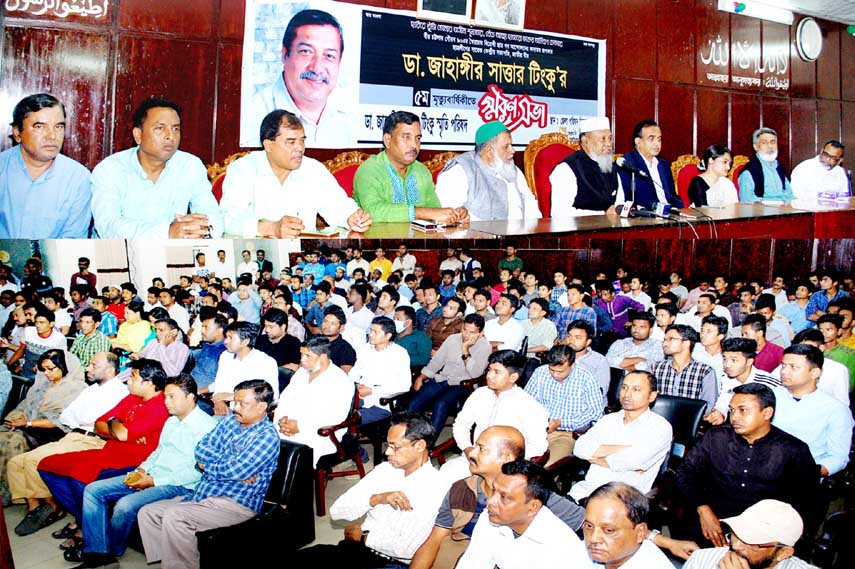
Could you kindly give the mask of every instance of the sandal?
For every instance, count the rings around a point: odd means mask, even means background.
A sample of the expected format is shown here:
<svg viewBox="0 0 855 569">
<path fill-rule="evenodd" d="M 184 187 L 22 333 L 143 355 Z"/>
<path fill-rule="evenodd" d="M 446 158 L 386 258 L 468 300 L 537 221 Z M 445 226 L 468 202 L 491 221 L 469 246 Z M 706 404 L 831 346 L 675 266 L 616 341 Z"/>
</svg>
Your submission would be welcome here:
<svg viewBox="0 0 855 569">
<path fill-rule="evenodd" d="M 82 536 L 73 535 L 59 545 L 59 548 L 64 551 L 68 551 L 77 548 L 81 548 L 84 542 Z"/>
<path fill-rule="evenodd" d="M 66 524 L 62 529 L 52 532 L 51 536 L 56 539 L 67 539 L 73 537 L 79 529 L 76 525 L 76 522 L 71 522 Z"/>
<path fill-rule="evenodd" d="M 51 512 L 46 519 L 43 527 L 49 526 L 57 522 L 65 517 L 67 513 L 65 509 L 60 507 L 56 510 Z"/>
</svg>

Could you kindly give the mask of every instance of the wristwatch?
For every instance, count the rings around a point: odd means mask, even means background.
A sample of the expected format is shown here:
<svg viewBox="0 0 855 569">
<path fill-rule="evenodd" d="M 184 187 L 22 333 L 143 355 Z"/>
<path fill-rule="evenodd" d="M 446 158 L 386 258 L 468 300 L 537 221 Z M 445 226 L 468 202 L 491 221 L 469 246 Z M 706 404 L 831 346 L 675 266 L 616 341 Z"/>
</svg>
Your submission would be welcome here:
<svg viewBox="0 0 855 569">
<path fill-rule="evenodd" d="M 652 542 L 654 542 L 656 535 L 660 535 L 660 531 L 655 529 L 651 529 L 646 539 Z"/>
</svg>

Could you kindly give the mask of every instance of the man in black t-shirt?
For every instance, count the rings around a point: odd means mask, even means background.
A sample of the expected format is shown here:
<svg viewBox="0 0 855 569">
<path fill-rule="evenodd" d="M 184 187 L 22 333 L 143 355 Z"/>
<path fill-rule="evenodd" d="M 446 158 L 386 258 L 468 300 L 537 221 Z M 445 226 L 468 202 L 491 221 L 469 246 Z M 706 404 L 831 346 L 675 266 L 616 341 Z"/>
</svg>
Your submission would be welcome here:
<svg viewBox="0 0 855 569">
<path fill-rule="evenodd" d="M 356 353 L 354 347 L 346 340 L 342 336 L 346 323 L 346 317 L 344 312 L 339 306 L 331 305 L 325 309 L 321 328 L 323 334 L 330 340 L 330 361 L 347 373 L 348 373 L 356 361 Z"/>
<path fill-rule="evenodd" d="M 262 317 L 263 332 L 256 341 L 255 348 L 274 359 L 279 367 L 280 391 L 286 386 L 291 376 L 299 367 L 301 341 L 287 333 L 288 316 L 285 312 L 277 308 L 270 308 Z"/>
</svg>

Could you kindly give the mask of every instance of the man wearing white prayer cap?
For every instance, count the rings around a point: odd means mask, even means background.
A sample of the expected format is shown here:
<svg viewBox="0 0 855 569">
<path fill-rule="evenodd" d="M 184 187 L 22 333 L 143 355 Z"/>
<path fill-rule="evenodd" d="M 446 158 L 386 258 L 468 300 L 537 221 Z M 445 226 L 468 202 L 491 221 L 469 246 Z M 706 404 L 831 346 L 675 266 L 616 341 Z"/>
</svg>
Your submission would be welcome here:
<svg viewBox="0 0 855 569">
<path fill-rule="evenodd" d="M 593 117 L 580 122 L 580 142 L 582 151 L 572 153 L 556 166 L 550 175 L 550 182 L 552 187 L 551 202 L 551 217 L 556 218 L 606 214 L 616 215 L 616 206 L 625 202 L 619 178 L 613 164 L 613 154 L 611 130 L 608 117 Z"/>
<path fill-rule="evenodd" d="M 795 509 L 787 503 L 776 500 L 767 499 L 758 502 L 745 510 L 738 516 L 721 519 L 722 523 L 730 526 L 729 546 L 697 550 L 690 557 L 683 569 L 714 569 L 724 567 L 745 568 L 792 569 L 815 569 L 813 566 L 794 556 L 794 547 L 804 531 L 803 521 Z"/>
</svg>

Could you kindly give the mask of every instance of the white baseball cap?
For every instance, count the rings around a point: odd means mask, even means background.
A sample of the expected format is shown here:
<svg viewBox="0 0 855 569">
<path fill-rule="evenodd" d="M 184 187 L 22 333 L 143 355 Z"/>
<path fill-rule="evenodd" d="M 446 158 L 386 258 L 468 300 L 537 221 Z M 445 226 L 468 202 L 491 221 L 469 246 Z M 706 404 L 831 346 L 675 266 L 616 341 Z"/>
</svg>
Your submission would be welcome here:
<svg viewBox="0 0 855 569">
<path fill-rule="evenodd" d="M 751 506 L 738 516 L 722 519 L 721 522 L 727 523 L 740 540 L 750 545 L 777 543 L 793 547 L 802 534 L 803 530 L 803 522 L 797 511 L 789 504 L 777 500 L 765 499 Z"/>
</svg>

